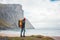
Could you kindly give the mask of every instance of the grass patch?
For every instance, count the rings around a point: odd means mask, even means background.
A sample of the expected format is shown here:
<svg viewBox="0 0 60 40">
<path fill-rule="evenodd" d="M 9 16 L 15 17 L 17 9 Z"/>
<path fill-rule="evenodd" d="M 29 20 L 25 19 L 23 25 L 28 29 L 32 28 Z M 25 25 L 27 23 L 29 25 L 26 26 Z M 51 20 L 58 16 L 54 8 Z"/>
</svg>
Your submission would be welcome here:
<svg viewBox="0 0 60 40">
<path fill-rule="evenodd" d="M 9 40 L 55 40 L 53 38 L 45 36 L 37 35 L 36 36 L 32 35 L 32 36 L 20 37 L 1 37 L 0 35 L 0 39 Z"/>
</svg>

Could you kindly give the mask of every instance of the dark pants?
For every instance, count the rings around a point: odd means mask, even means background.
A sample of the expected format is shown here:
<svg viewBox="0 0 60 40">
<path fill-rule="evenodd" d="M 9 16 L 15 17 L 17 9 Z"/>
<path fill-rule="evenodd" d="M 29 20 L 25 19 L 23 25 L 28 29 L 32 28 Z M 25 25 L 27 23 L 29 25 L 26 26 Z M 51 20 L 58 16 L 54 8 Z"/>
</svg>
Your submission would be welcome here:
<svg viewBox="0 0 60 40">
<path fill-rule="evenodd" d="M 21 28 L 21 37 L 25 37 L 25 27 L 23 28 Z"/>
</svg>

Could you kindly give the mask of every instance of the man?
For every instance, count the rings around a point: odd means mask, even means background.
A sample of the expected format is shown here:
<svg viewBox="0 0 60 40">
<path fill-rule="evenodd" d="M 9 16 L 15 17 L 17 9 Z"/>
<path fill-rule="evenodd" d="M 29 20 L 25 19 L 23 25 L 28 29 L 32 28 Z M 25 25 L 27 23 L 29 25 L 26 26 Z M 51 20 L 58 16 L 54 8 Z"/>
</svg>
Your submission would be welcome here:
<svg viewBox="0 0 60 40">
<path fill-rule="evenodd" d="M 21 29 L 21 37 L 25 37 L 25 17 L 22 21 L 20 18 L 19 22 L 19 26 Z"/>
</svg>

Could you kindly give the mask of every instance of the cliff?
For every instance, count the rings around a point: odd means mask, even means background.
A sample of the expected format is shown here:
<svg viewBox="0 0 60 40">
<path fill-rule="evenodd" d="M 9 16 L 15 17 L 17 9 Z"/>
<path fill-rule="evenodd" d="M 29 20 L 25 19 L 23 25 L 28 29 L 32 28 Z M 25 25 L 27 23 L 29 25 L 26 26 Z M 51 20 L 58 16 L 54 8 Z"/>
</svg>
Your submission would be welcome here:
<svg viewBox="0 0 60 40">
<path fill-rule="evenodd" d="M 18 20 L 24 17 L 24 13 L 22 12 L 24 12 L 22 8 L 22 5 L 18 4 L 0 4 L 0 29 L 18 29 L 19 28 L 18 25 Z M 26 28 L 34 28 L 31 23 L 27 20 L 26 21 Z"/>
</svg>

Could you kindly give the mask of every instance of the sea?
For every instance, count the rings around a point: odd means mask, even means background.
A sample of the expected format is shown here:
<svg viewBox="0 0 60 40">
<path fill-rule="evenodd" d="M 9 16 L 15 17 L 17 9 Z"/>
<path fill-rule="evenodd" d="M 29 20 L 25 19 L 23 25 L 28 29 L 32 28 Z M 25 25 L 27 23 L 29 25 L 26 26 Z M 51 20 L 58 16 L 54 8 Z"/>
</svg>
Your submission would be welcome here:
<svg viewBox="0 0 60 40">
<path fill-rule="evenodd" d="M 54 29 L 50 30 L 52 29 L 26 29 L 25 31 L 25 35 L 29 36 L 32 35 L 38 35 L 51 36 L 60 36 L 60 30 L 58 29 L 52 30 Z M 0 30 L 0 33 L 11 34 L 19 34 L 20 35 L 21 30 Z"/>
</svg>

